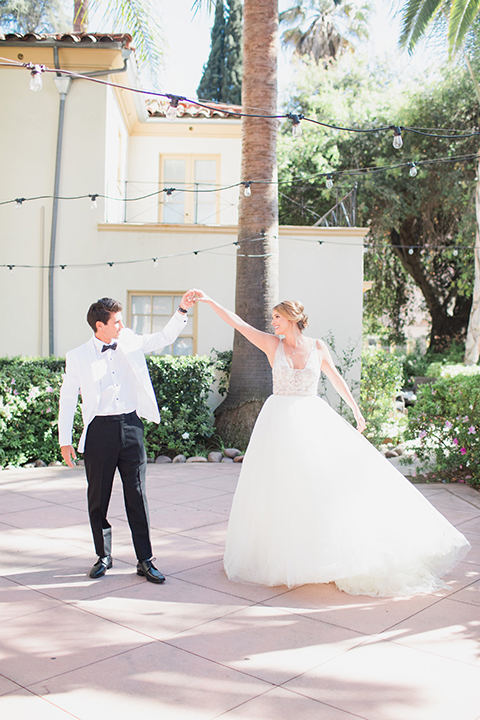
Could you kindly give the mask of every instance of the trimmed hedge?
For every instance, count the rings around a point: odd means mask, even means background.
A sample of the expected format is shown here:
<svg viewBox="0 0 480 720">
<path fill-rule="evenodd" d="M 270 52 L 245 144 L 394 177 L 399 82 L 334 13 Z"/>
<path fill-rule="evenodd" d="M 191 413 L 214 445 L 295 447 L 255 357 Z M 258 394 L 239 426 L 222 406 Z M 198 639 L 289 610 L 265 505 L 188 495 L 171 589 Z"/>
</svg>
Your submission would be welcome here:
<svg viewBox="0 0 480 720">
<path fill-rule="evenodd" d="M 47 463 L 62 459 L 58 444 L 57 425 L 59 395 L 65 361 L 61 358 L 0 358 L 0 466 L 18 466 L 40 459 Z M 212 434 L 211 413 L 207 401 L 214 375 L 210 357 L 189 357 L 149 356 L 147 362 L 162 417 L 160 425 L 145 422 L 145 444 L 149 455 L 167 454 L 171 456 L 180 453 L 190 455 L 204 452 L 205 446 Z M 73 437 L 74 445 L 78 442 L 82 427 L 81 413 L 79 404 L 75 416 Z"/>
</svg>

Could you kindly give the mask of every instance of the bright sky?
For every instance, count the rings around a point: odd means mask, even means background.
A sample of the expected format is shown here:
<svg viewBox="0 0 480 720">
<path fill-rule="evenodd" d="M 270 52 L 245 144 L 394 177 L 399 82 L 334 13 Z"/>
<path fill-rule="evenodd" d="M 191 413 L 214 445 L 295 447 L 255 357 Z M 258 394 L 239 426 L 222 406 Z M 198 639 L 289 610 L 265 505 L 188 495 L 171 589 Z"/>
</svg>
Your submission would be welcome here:
<svg viewBox="0 0 480 720">
<path fill-rule="evenodd" d="M 161 16 L 163 20 L 164 33 L 168 46 L 165 52 L 165 70 L 161 79 L 161 88 L 167 92 L 192 98 L 196 98 L 196 89 L 202 76 L 203 66 L 207 61 L 210 49 L 210 33 L 214 18 L 213 13 L 209 15 L 205 11 L 199 12 L 194 16 L 191 9 L 193 0 L 161 0 Z M 373 53 L 379 55 L 390 54 L 395 51 L 399 35 L 399 22 L 392 14 L 392 0 L 372 0 L 375 10 L 369 43 Z M 279 60 L 280 93 L 285 88 L 291 74 L 288 55 L 282 50 Z M 402 72 L 408 72 L 408 68 L 417 69 L 430 59 L 420 50 L 411 61 L 405 52 Z M 280 10 L 293 6 L 293 0 L 279 0 Z"/>
</svg>

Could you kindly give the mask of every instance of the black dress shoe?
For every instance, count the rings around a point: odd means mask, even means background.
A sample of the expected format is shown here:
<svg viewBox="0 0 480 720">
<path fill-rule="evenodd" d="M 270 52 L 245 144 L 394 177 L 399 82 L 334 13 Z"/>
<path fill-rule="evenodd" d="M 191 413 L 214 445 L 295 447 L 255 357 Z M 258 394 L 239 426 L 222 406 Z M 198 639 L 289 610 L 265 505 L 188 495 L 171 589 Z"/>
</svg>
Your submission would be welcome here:
<svg viewBox="0 0 480 720">
<path fill-rule="evenodd" d="M 108 569 L 112 568 L 112 560 L 111 556 L 107 556 L 103 557 L 99 557 L 97 561 L 91 569 L 89 574 L 90 578 L 96 579 L 104 575 Z"/>
<path fill-rule="evenodd" d="M 142 561 L 138 561 L 137 566 L 137 575 L 145 577 L 147 581 L 159 584 L 164 582 L 165 578 L 163 574 L 154 566 L 151 560 L 146 560 Z"/>
</svg>

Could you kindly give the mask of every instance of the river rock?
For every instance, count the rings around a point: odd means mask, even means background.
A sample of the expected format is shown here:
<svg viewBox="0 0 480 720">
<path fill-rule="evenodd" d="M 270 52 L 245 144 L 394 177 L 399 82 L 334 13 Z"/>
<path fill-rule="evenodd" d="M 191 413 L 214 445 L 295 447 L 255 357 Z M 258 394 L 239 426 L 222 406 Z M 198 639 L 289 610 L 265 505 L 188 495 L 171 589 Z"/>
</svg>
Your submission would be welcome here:
<svg viewBox="0 0 480 720">
<path fill-rule="evenodd" d="M 53 461 L 49 463 L 48 462 L 48 467 L 55 467 L 60 466 L 63 464 L 59 461 Z"/>
<path fill-rule="evenodd" d="M 238 455 L 233 459 L 234 463 L 242 463 L 244 458 L 244 455 Z"/>
<path fill-rule="evenodd" d="M 394 450 L 387 450 L 385 453 L 385 457 L 388 458 L 394 458 L 399 456 L 397 452 Z"/>
<path fill-rule="evenodd" d="M 172 462 L 175 463 L 185 463 L 186 461 L 186 456 L 182 454 L 179 454 L 173 458 Z"/>
<path fill-rule="evenodd" d="M 34 463 L 34 466 L 37 467 L 46 467 L 46 463 L 42 460 L 41 459 L 37 459 Z"/>
<path fill-rule="evenodd" d="M 212 451 L 207 455 L 208 462 L 215 463 L 219 463 L 222 461 L 223 455 L 221 452 L 216 451 Z"/>
<path fill-rule="evenodd" d="M 228 448 L 224 449 L 224 454 L 227 458 L 231 458 L 233 459 L 237 456 L 241 454 L 241 451 L 235 448 Z"/>
<path fill-rule="evenodd" d="M 234 461 L 234 459 L 229 457 L 223 457 L 221 461 L 223 463 L 233 463 Z"/>
<path fill-rule="evenodd" d="M 207 458 L 206 458 L 202 456 L 192 456 L 185 461 L 188 463 L 206 463 L 208 462 Z"/>
<path fill-rule="evenodd" d="M 170 457 L 162 455 L 160 455 L 156 458 L 155 463 L 158 464 L 162 464 L 171 463 L 172 461 L 172 459 Z"/>
</svg>

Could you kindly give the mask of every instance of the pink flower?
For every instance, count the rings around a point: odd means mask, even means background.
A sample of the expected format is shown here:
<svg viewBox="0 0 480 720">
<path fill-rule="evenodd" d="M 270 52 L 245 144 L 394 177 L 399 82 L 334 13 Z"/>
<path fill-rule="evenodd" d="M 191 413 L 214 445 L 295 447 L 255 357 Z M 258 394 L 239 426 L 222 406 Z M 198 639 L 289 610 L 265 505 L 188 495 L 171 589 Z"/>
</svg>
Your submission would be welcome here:
<svg viewBox="0 0 480 720">
<path fill-rule="evenodd" d="M 453 444 L 456 445 L 458 445 L 458 439 L 456 438 L 453 439 Z"/>
<path fill-rule="evenodd" d="M 424 438 L 425 436 L 426 438 L 427 432 L 424 430 L 422 430 L 419 435 L 419 438 L 420 440 Z"/>
<path fill-rule="evenodd" d="M 18 392 L 15 388 L 13 392 L 14 395 L 18 395 Z"/>
<path fill-rule="evenodd" d="M 468 434 L 474 434 L 476 433 L 476 429 L 472 424 L 468 429 Z"/>
<path fill-rule="evenodd" d="M 467 451 L 466 449 L 462 447 L 460 451 L 462 455 L 464 455 L 468 452 Z"/>
<path fill-rule="evenodd" d="M 53 388 L 51 386 L 47 386 L 46 388 L 46 392 L 49 393 L 50 393 L 54 392 Z"/>
<path fill-rule="evenodd" d="M 451 422 L 447 420 L 445 423 L 445 429 L 451 429 L 453 426 Z"/>
<path fill-rule="evenodd" d="M 14 378 L 13 379 L 12 377 L 11 384 L 15 384 L 16 382 Z"/>
</svg>

